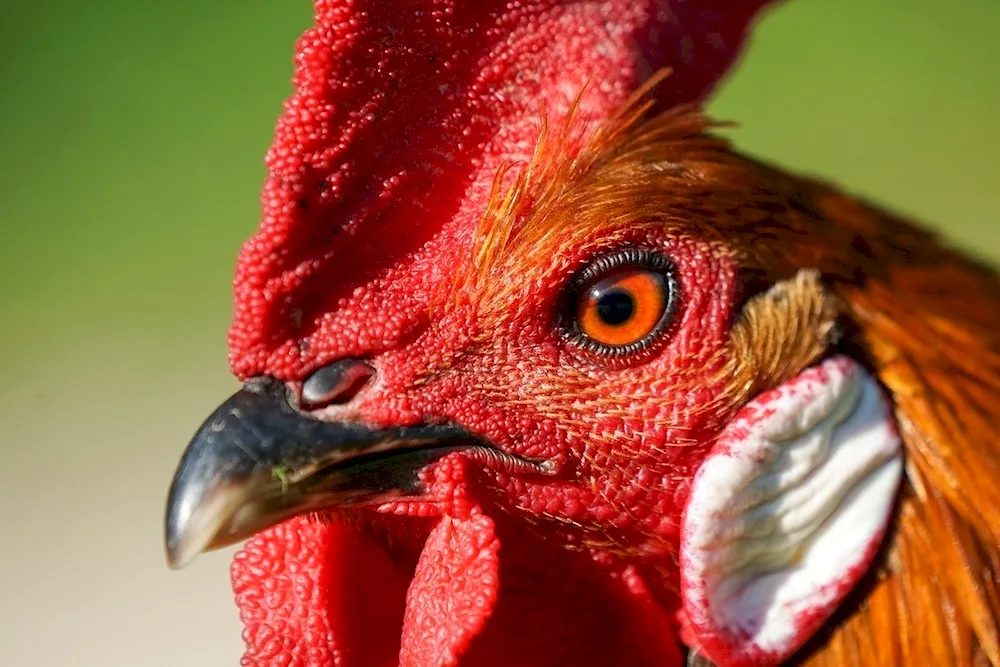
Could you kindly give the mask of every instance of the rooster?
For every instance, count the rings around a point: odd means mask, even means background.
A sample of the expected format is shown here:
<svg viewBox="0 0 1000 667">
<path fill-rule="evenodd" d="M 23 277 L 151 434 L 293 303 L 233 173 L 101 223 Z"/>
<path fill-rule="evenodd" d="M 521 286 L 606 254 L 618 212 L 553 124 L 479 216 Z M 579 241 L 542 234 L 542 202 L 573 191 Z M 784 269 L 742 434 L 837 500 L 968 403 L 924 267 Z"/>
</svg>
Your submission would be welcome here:
<svg viewBox="0 0 1000 667">
<path fill-rule="evenodd" d="M 926 231 L 821 182 L 791 175 L 735 152 L 698 106 L 733 61 L 765 0 L 315 0 L 315 25 L 298 42 L 294 85 L 270 149 L 261 228 L 242 248 L 235 277 L 235 315 L 229 338 L 231 367 L 245 385 L 208 418 L 183 455 L 170 490 L 166 518 L 167 560 L 177 568 L 204 551 L 248 540 L 230 569 L 247 643 L 243 666 L 373 667 L 772 665 L 1000 665 L 1000 437 L 1000 280 Z"/>
</svg>

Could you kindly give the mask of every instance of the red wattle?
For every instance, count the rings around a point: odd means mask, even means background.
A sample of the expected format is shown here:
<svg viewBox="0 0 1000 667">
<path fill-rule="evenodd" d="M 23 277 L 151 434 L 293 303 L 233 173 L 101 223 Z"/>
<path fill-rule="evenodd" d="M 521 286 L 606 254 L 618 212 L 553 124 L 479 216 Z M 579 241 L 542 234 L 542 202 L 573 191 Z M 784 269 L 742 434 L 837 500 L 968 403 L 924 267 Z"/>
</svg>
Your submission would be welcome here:
<svg viewBox="0 0 1000 667">
<path fill-rule="evenodd" d="M 486 622 L 496 601 L 499 587 L 499 541 L 495 534 L 492 520 L 477 512 L 469 518 L 444 517 L 432 531 L 421 555 L 407 598 L 407 607 L 403 627 L 400 667 L 453 667 Z"/>
<path fill-rule="evenodd" d="M 235 558 L 230 571 L 244 629 L 243 637 L 247 648 L 241 663 L 245 667 L 389 667 L 397 664 L 404 604 L 412 570 L 405 563 L 393 562 L 388 551 L 358 528 L 344 521 L 326 522 L 300 517 L 252 538 Z"/>
</svg>

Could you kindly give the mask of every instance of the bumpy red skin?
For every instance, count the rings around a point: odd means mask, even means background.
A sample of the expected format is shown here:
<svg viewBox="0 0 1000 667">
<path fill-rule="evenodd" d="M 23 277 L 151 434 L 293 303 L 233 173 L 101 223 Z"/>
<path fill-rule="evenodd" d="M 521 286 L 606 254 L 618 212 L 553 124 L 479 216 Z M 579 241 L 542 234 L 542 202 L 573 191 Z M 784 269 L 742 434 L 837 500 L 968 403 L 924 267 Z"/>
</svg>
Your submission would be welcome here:
<svg viewBox="0 0 1000 667">
<path fill-rule="evenodd" d="M 316 0 L 316 24 L 297 45 L 295 95 L 288 101 L 269 154 L 261 230 L 242 248 L 235 281 L 235 320 L 229 337 L 232 369 L 241 379 L 264 373 L 295 384 L 334 359 L 364 357 L 378 369 L 378 381 L 348 405 L 329 409 L 326 416 L 382 426 L 453 420 L 513 453 L 552 460 L 560 472 L 553 478 L 518 476 L 454 455 L 428 471 L 428 502 L 392 505 L 321 523 L 298 519 L 254 538 L 233 564 L 233 578 L 248 643 L 245 665 L 392 665 L 444 665 L 677 664 L 681 659 L 674 622 L 678 523 L 687 485 L 705 449 L 671 445 L 703 442 L 710 435 L 703 406 L 717 388 L 689 379 L 708 372 L 726 338 L 735 287 L 734 268 L 691 239 L 654 236 L 641 241 L 664 248 L 677 263 L 684 303 L 669 343 L 640 368 L 611 367 L 566 345 L 553 321 L 559 290 L 583 261 L 625 238 L 599 238 L 562 251 L 545 267 L 520 267 L 514 279 L 526 287 L 510 304 L 503 324 L 479 321 L 474 308 L 441 296 L 471 259 L 474 233 L 500 165 L 528 161 L 544 115 L 559 125 L 582 90 L 575 121 L 582 133 L 613 112 L 639 83 L 664 65 L 676 71 L 658 91 L 663 107 L 702 97 L 731 62 L 760 0 L 613 0 L 606 2 L 412 0 L 407 2 Z M 602 536 L 633 552 L 628 558 L 585 546 Z"/>
</svg>

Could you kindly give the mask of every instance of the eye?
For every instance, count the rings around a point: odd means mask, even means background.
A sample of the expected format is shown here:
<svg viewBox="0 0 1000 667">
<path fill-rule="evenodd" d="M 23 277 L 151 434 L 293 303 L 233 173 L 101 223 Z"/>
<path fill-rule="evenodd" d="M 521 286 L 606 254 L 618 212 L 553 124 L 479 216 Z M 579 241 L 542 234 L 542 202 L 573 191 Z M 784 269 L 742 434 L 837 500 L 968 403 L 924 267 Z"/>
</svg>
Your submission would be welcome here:
<svg viewBox="0 0 1000 667">
<path fill-rule="evenodd" d="M 605 356 L 619 357 L 631 355 L 646 349 L 669 326 L 675 307 L 677 288 L 672 263 L 662 255 L 648 250 L 629 249 L 597 259 L 573 280 L 569 308 L 572 321 L 569 334 L 571 341 L 592 352 Z"/>
</svg>

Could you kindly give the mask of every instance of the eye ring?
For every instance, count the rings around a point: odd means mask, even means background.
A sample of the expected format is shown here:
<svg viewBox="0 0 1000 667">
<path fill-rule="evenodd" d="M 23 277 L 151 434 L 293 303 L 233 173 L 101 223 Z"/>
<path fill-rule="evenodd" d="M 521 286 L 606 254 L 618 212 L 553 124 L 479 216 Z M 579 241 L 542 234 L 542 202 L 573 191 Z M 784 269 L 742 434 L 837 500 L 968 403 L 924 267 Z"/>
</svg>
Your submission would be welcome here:
<svg viewBox="0 0 1000 667">
<path fill-rule="evenodd" d="M 626 248 L 597 258 L 576 275 L 569 283 L 562 311 L 564 337 L 574 347 L 602 357 L 618 359 L 634 356 L 648 349 L 658 340 L 673 321 L 680 295 L 674 262 L 659 252 L 640 248 Z"/>
</svg>

